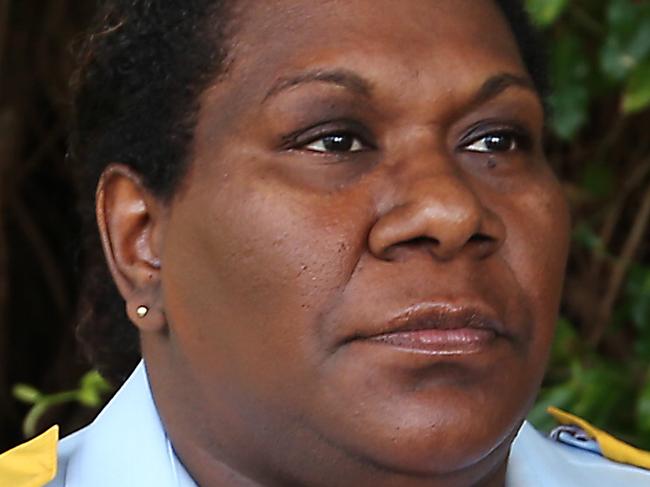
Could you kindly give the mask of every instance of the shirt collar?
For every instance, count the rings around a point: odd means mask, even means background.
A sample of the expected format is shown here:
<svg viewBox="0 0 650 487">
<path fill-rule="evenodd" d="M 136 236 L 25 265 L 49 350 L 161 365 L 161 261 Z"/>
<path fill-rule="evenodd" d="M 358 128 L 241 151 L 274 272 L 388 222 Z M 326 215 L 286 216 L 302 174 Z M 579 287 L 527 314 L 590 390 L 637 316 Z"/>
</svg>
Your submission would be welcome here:
<svg viewBox="0 0 650 487">
<path fill-rule="evenodd" d="M 117 485 L 124 487 L 138 487 L 146 485 L 155 485 L 159 487 L 197 487 L 175 454 L 157 412 L 147 376 L 145 364 L 142 360 L 128 379 L 91 425 L 60 442 L 59 454 L 66 487 L 113 487 Z"/>
</svg>

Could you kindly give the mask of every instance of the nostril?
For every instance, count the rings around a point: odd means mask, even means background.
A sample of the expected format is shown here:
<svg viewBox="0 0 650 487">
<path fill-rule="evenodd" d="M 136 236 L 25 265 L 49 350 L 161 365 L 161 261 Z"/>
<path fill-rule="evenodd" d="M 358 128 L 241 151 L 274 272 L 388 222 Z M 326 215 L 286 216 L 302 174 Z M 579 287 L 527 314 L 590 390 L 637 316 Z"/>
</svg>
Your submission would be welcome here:
<svg viewBox="0 0 650 487">
<path fill-rule="evenodd" d="M 413 247 L 422 247 L 435 246 L 439 245 L 439 241 L 437 239 L 423 236 L 414 238 L 406 242 L 404 244 Z"/>
<path fill-rule="evenodd" d="M 485 234 L 484 234 L 479 233 L 472 235 L 468 241 L 468 243 L 473 243 L 477 244 L 490 243 L 494 242 L 496 240 L 494 238 L 490 236 Z"/>
<path fill-rule="evenodd" d="M 448 245 L 443 245 L 441 241 L 435 238 L 421 236 L 409 240 L 400 244 L 400 246 L 413 249 L 422 249 L 432 251 L 440 257 L 448 251 L 453 252 L 458 251 L 456 244 Z M 478 253 L 487 252 L 492 248 L 496 241 L 496 239 L 487 234 L 479 233 L 475 233 L 463 244 L 458 247 L 467 247 L 476 249 L 480 249 Z"/>
<path fill-rule="evenodd" d="M 440 242 L 436 239 L 435 239 L 424 236 L 414 238 L 400 242 L 385 249 L 382 254 L 382 258 L 389 261 L 395 261 L 404 259 L 413 252 L 417 252 L 436 253 L 436 248 L 440 247 Z"/>
<path fill-rule="evenodd" d="M 467 246 L 474 255 L 479 258 L 485 258 L 493 253 L 498 245 L 498 239 L 486 234 L 476 233 L 470 237 L 467 243 Z"/>
<path fill-rule="evenodd" d="M 441 243 L 438 239 L 424 236 L 410 239 L 402 244 L 404 247 L 409 248 L 414 250 L 423 251 L 436 255 L 440 252 Z"/>
</svg>

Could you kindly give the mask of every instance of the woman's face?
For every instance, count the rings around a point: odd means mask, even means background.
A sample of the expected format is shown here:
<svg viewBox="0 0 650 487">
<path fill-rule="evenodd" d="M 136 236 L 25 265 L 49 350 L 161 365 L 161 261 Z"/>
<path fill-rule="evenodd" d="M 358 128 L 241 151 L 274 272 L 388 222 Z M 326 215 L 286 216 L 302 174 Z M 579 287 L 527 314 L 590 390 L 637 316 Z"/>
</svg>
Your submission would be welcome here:
<svg viewBox="0 0 650 487">
<path fill-rule="evenodd" d="M 541 381 L 554 328 L 567 250 L 568 215 L 561 189 L 548 166 L 542 150 L 543 110 L 507 25 L 494 2 L 486 0 L 329 0 L 277 0 L 241 3 L 228 73 L 202 95 L 190 170 L 166 212 L 161 239 L 162 304 L 167 318 L 167 333 L 143 333 L 143 345 L 157 401 L 180 454 L 191 468 L 193 460 L 184 454 L 185 437 L 234 468 L 267 479 L 273 476 L 338 485 L 371 471 L 395 480 L 481 468 L 487 472 L 505 459 L 509 443 L 533 401 Z"/>
</svg>

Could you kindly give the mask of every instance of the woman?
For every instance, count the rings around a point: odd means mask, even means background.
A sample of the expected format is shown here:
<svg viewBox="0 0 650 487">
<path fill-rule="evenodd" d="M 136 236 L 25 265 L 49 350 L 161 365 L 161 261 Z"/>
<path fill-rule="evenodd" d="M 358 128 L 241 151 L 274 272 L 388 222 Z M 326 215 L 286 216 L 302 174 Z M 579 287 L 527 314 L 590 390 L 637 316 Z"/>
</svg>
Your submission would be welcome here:
<svg viewBox="0 0 650 487">
<path fill-rule="evenodd" d="M 93 190 L 98 179 L 96 211 L 104 253 L 130 323 L 125 328 L 110 299 L 102 296 L 93 301 L 82 330 L 100 368 L 120 374 L 140 345 L 144 361 L 93 425 L 60 443 L 58 474 L 51 486 L 413 486 L 648 485 L 648 472 L 611 463 L 597 455 L 550 443 L 523 423 L 542 380 L 558 310 L 569 237 L 569 216 L 561 188 L 543 156 L 544 86 L 536 44 L 518 2 L 502 0 L 404 0 L 140 1 L 113 1 L 86 47 L 77 84 L 77 126 L 73 155 L 87 165 Z"/>
</svg>

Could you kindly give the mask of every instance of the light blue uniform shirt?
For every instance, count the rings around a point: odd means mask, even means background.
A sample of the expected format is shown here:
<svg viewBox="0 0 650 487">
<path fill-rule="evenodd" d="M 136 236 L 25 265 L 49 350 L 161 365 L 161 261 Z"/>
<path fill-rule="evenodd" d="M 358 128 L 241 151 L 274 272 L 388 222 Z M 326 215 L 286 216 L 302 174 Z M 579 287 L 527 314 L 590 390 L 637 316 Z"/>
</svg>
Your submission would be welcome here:
<svg viewBox="0 0 650 487">
<path fill-rule="evenodd" d="M 59 463 L 57 477 L 46 487 L 197 487 L 175 454 L 158 415 L 150 389 L 144 364 L 141 362 L 124 385 L 91 425 L 62 440 L 58 448 Z M 557 443 L 543 437 L 529 423 L 524 423 L 513 443 L 508 463 L 506 487 L 650 487 L 650 471 L 614 463 L 597 454 Z"/>
</svg>

